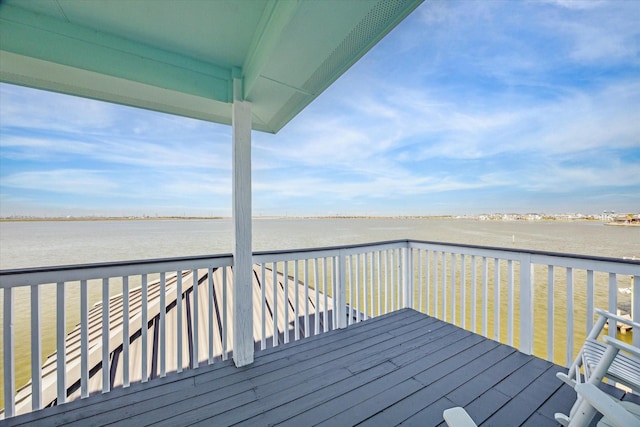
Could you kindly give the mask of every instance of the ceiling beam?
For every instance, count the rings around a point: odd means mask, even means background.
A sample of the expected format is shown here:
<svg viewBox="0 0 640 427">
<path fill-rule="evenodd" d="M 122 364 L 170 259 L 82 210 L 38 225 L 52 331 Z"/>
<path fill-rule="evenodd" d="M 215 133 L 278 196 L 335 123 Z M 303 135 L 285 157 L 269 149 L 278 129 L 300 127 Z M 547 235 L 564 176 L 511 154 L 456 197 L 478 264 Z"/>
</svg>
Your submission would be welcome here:
<svg viewBox="0 0 640 427">
<path fill-rule="evenodd" d="M 230 112 L 231 104 L 148 85 L 124 79 L 86 71 L 72 67 L 32 58 L 0 50 L 0 81 L 13 84 L 109 102 L 218 123 L 231 124 Z"/>
<path fill-rule="evenodd" d="M 244 85 L 244 99 L 251 100 L 251 91 L 260 76 L 263 69 L 269 60 L 280 41 L 284 30 L 291 20 L 299 5 L 299 0 L 281 2 L 283 1 L 270 0 L 265 8 L 258 27 L 254 35 L 246 61 L 243 65 Z"/>
<path fill-rule="evenodd" d="M 230 97 L 232 81 L 230 69 L 172 52 L 163 50 L 61 20 L 8 5 L 0 5 L 0 50 L 19 54 L 69 67 L 73 67 L 116 78 L 129 80 L 151 86 L 226 103 L 233 101 Z M 72 85 L 66 88 L 69 94 L 78 95 Z M 47 79 L 43 71 L 41 78 Z"/>
</svg>

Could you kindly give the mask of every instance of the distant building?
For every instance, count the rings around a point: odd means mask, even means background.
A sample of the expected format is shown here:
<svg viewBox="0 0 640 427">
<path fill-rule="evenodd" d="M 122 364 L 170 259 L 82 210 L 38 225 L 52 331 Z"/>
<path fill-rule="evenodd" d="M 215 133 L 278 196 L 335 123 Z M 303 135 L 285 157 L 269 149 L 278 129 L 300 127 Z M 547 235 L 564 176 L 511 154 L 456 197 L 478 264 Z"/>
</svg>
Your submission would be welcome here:
<svg viewBox="0 0 640 427">
<path fill-rule="evenodd" d="M 619 214 L 615 216 L 614 216 L 611 221 L 613 224 L 620 225 L 633 225 L 635 224 L 640 225 L 640 214 Z"/>
</svg>

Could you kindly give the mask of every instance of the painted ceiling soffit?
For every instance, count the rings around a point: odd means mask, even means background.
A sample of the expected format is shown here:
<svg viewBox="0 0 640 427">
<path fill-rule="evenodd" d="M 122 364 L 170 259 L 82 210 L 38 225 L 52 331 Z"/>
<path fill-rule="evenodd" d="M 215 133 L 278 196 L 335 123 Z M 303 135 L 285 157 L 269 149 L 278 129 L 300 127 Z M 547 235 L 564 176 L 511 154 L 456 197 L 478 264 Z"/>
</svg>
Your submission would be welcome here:
<svg viewBox="0 0 640 427">
<path fill-rule="evenodd" d="M 245 99 L 252 102 L 253 129 L 276 133 L 330 85 L 418 5 L 421 1 L 378 0 L 362 2 L 321 2 L 268 0 L 264 6 L 248 47 L 243 53 L 244 63 L 235 65 L 221 65 L 159 46 L 133 40 L 23 8 L 0 3 L 0 81 L 96 99 L 225 124 L 231 124 L 231 103 L 233 99 L 233 77 L 243 77 Z M 345 8 L 345 23 L 327 31 L 332 12 L 325 4 Z"/>
</svg>

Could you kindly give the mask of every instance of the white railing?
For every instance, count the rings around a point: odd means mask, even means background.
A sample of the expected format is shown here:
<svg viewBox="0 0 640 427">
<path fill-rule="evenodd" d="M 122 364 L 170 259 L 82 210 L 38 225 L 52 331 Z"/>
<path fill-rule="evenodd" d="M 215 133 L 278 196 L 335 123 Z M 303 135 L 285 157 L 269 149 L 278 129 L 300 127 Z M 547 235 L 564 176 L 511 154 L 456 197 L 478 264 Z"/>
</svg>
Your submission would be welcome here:
<svg viewBox="0 0 640 427">
<path fill-rule="evenodd" d="M 520 351 L 568 366 L 592 325 L 596 306 L 616 313 L 622 298 L 627 299 L 625 307 L 635 315 L 634 322 L 640 320 L 640 299 L 620 295 L 619 288 L 640 294 L 640 265 L 638 261 L 578 255 L 428 242 L 408 240 L 300 251 L 254 254 L 254 262 L 270 264 L 272 270 L 287 271 L 297 283 L 301 276 L 307 290 L 311 287 L 325 295 L 337 295 L 335 316 L 324 324 L 330 329 L 341 326 L 338 321 L 349 324 L 405 307 L 410 307 L 495 340 L 517 347 Z M 633 335 L 634 345 L 640 345 L 640 332 Z M 297 316 L 290 328 L 298 331 Z M 344 315 L 339 313 L 340 307 L 345 307 Z M 615 334 L 615 327 L 608 333 Z"/>
<path fill-rule="evenodd" d="M 534 251 L 515 250 L 411 241 L 409 245 L 411 249 L 414 275 L 418 295 L 417 308 L 437 317 L 488 337 L 516 347 L 521 351 L 567 366 L 572 362 L 576 351 L 593 325 L 594 308 L 602 308 L 615 313 L 619 306 L 619 285 L 639 296 L 640 286 L 640 261 Z M 634 313 L 636 323 L 640 318 L 640 299 L 626 296 L 629 312 Z M 634 345 L 640 345 L 640 332 L 633 335 Z M 616 328 L 612 328 L 609 334 L 614 335 Z"/>
<path fill-rule="evenodd" d="M 191 277 L 193 281 L 184 284 L 184 288 L 194 288 L 198 286 L 202 271 L 207 272 L 210 283 L 216 269 L 226 270 L 232 263 L 231 255 L 110 263 L 0 271 L 0 286 L 3 300 L 2 329 L 2 344 L 4 417 L 42 408 L 44 402 L 65 403 L 73 392 L 84 398 L 97 388 L 90 371 L 96 365 L 104 367 L 98 386 L 103 393 L 109 391 L 113 372 L 119 371 L 122 386 L 127 387 L 134 376 L 139 381 L 145 382 L 154 376 L 166 376 L 168 364 L 179 372 L 186 365 L 182 359 L 185 347 L 194 346 L 197 355 L 199 321 L 184 326 L 182 310 L 187 296 L 192 295 L 192 317 L 199 318 L 198 292 L 183 291 L 183 279 Z M 175 317 L 175 341 L 177 360 L 167 362 L 165 349 L 167 345 L 167 307 L 172 304 L 166 298 L 172 295 L 178 313 Z M 31 375 L 21 377 L 22 382 L 30 378 L 30 386 L 22 390 L 27 397 L 22 403 L 31 407 L 16 407 L 16 376 L 16 358 L 20 361 L 21 372 L 28 371 Z M 155 373 L 150 372 L 151 346 L 148 327 L 151 318 L 155 318 L 159 351 Z M 140 341 L 134 360 L 127 338 L 133 331 L 138 328 Z M 208 302 L 209 309 L 207 331 L 213 333 L 212 302 Z M 45 363 L 47 370 L 56 372 L 43 372 L 42 356 L 54 351 L 56 355 Z M 183 336 L 183 330 L 191 325 L 193 341 L 187 343 Z M 68 384 L 67 378 L 72 372 L 81 379 L 78 384 Z M 116 367 L 111 359 L 113 351 L 119 351 L 121 363 Z M 222 298 L 226 298 L 226 274 L 223 274 Z M 213 361 L 213 349 L 209 345 L 209 361 Z M 226 318 L 222 318 L 223 332 L 226 336 Z M 190 359 L 189 364 L 194 368 L 199 361 Z M 118 306 L 111 306 L 115 292 Z M 77 324 L 77 328 L 69 334 L 69 327 Z M 46 322 L 43 335 L 43 317 Z M 43 385 L 43 375 L 48 379 Z M 30 364 L 24 360 L 30 357 Z"/>
<path fill-rule="evenodd" d="M 595 307 L 616 311 L 622 299 L 629 299 L 637 323 L 640 319 L 640 298 L 619 297 L 619 286 L 630 287 L 637 296 L 640 289 L 640 261 L 406 240 L 316 249 L 253 253 L 256 287 L 254 293 L 254 337 L 257 348 L 263 349 L 342 327 L 401 308 L 412 308 L 555 362 L 568 365 L 593 322 Z M 42 395 L 52 385 L 42 383 L 42 355 L 49 351 L 57 351 L 55 379 L 56 404 L 66 402 L 69 392 L 65 376 L 71 365 L 80 370 L 79 398 L 90 394 L 90 367 L 97 363 L 110 368 L 102 370 L 102 392 L 108 392 L 114 374 L 121 376 L 121 386 L 178 371 L 229 357 L 231 294 L 231 255 L 216 256 L 35 269 L 0 271 L 0 287 L 3 293 L 2 350 L 5 417 L 16 414 L 16 358 L 31 353 L 31 363 L 24 364 L 30 380 L 31 409 L 39 409 L 47 399 Z M 26 312 L 31 338 L 16 351 L 15 314 Z M 43 301 L 55 306 L 55 327 L 43 334 Z M 78 360 L 65 360 L 70 340 L 76 339 L 68 330 L 78 322 Z M 167 327 L 167 295 L 174 295 L 177 326 Z M 140 351 L 131 351 L 126 337 L 137 328 L 141 329 Z M 150 368 L 149 339 L 160 340 L 157 366 Z M 110 356 L 114 349 L 121 352 L 122 367 L 114 366 Z M 165 351 L 171 340 L 177 360 L 167 361 Z M 158 322 L 150 339 L 144 326 L 154 318 Z M 44 334 L 53 336 L 53 348 L 46 348 Z M 90 298 L 99 302 L 90 318 Z M 640 346 L 640 333 L 634 331 L 633 343 Z M 182 359 L 187 347 L 192 357 L 188 360 Z M 184 342 L 183 330 L 189 330 L 189 339 Z M 187 295 L 186 288 L 200 290 Z M 176 336 L 167 336 L 167 330 L 176 332 Z"/>
<path fill-rule="evenodd" d="M 260 341 L 262 349 L 305 336 L 313 335 L 349 325 L 408 305 L 400 299 L 406 292 L 398 285 L 407 273 L 402 271 L 404 254 L 407 250 L 407 240 L 327 248 L 255 253 L 253 257 L 254 263 L 261 265 L 262 284 L 268 279 L 265 273 L 267 269 L 272 273 L 274 287 L 276 271 L 289 277 L 282 285 L 284 295 L 290 295 L 289 284 L 297 284 L 301 289 L 289 298 L 289 309 L 283 310 L 267 306 L 266 286 L 263 287 L 258 310 L 259 321 L 262 326 Z M 267 340 L 268 332 L 265 325 L 270 322 L 269 315 L 273 317 L 272 343 Z"/>
</svg>

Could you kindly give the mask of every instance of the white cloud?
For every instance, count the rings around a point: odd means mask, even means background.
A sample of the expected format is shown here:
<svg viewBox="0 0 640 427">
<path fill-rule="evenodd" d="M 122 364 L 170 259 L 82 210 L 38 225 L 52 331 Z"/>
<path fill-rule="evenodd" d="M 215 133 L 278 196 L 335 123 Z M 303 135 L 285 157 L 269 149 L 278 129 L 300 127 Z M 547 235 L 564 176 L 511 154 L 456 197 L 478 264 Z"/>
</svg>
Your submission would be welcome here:
<svg viewBox="0 0 640 427">
<path fill-rule="evenodd" d="M 215 169 L 230 171 L 231 167 L 230 154 L 230 143 L 208 144 L 200 140 L 181 141 L 179 133 L 174 135 L 175 141 L 160 141 L 143 137 L 110 135 L 106 133 L 98 135 L 89 133 L 79 133 L 55 135 L 27 136 L 17 136 L 6 132 L 0 136 L 0 146 L 3 150 L 0 157 L 46 161 L 63 158 L 68 159 L 82 157 L 89 160 L 115 164 L 151 168 L 170 167 Z"/>
<path fill-rule="evenodd" d="M 424 172 L 412 172 L 402 169 L 396 169 L 384 175 L 373 176 L 369 175 L 342 175 L 338 177 L 317 171 L 277 179 L 269 178 L 254 181 L 253 187 L 255 194 L 260 195 L 275 196 L 276 200 L 280 198 L 305 200 L 309 198 L 321 199 L 333 202 L 351 202 L 359 200 L 376 204 L 390 198 L 417 197 L 429 194 L 504 186 L 510 183 L 507 179 L 499 174 L 490 173 L 467 180 L 453 174 L 430 174 Z"/>
<path fill-rule="evenodd" d="M 230 169 L 230 153 L 231 139 L 230 130 L 225 126 L 75 97 L 4 84 L 0 84 L 0 104 L 2 132 L 0 136 L 0 148 L 12 147 L 11 155 L 15 157 L 21 155 L 30 159 L 81 155 L 107 162 L 140 166 L 173 167 L 194 167 Z M 38 147 L 37 151 L 31 149 Z"/>
<path fill-rule="evenodd" d="M 555 193 L 570 193 L 577 190 L 594 189 L 601 187 L 633 187 L 640 188 L 640 164 L 624 164 L 618 161 L 608 162 L 604 161 L 599 166 L 565 166 L 561 164 L 549 164 L 531 174 L 530 181 L 523 186 L 530 190 Z"/>
<path fill-rule="evenodd" d="M 158 172 L 149 176 L 132 172 L 119 173 L 114 171 L 77 169 L 53 169 L 55 170 L 17 172 L 3 177 L 0 186 L 4 189 L 6 198 L 18 201 L 9 191 L 13 189 L 33 191 L 40 193 L 49 193 L 56 195 L 50 199 L 67 200 L 66 196 L 78 198 L 95 198 L 105 202 L 109 199 L 114 206 L 135 204 L 143 207 L 147 204 L 154 205 L 158 203 L 173 204 L 177 207 L 185 203 L 194 207 L 207 206 L 223 206 L 227 209 L 230 204 L 231 188 L 230 176 L 225 175 L 201 173 L 179 170 L 164 172 Z M 36 203 L 33 195 L 25 193 L 18 199 Z"/>
<path fill-rule="evenodd" d="M 117 189 L 118 185 L 113 181 L 107 178 L 100 171 L 71 169 L 56 169 L 58 170 L 38 171 L 20 172 L 3 177 L 2 185 L 6 187 L 11 187 L 23 189 L 44 191 L 56 193 L 63 193 L 81 195 L 89 195 L 110 193 Z"/>
<path fill-rule="evenodd" d="M 615 83 L 595 91 L 577 91 L 559 102 L 540 106 L 532 110 L 525 120 L 536 125 L 536 129 L 531 129 L 522 137 L 522 141 L 531 149 L 537 149 L 548 154 L 580 152 L 597 149 L 640 148 L 640 134 L 637 119 L 640 115 L 640 81 Z"/>
<path fill-rule="evenodd" d="M 548 28 L 565 36 L 570 44 L 569 57 L 578 62 L 592 63 L 599 66 L 615 63 L 627 62 L 636 65 L 640 64 L 638 38 L 640 34 L 640 29 L 636 18 L 636 23 L 624 14 L 640 17 L 640 3 L 635 1 L 611 3 L 611 8 L 618 8 L 613 14 L 609 7 L 601 9 L 597 15 L 582 19 L 553 20 L 547 23 Z M 605 64 L 597 63 L 606 60 Z"/>
<path fill-rule="evenodd" d="M 640 151 L 640 93 L 638 41 L 640 34 L 632 14 L 639 12 L 640 2 L 528 2 L 442 1 L 428 1 L 277 135 L 254 133 L 254 196 L 257 210 L 265 206 L 292 206 L 310 212 L 317 206 L 402 207 L 399 199 L 418 205 L 419 201 L 440 194 L 453 206 L 457 193 L 473 190 L 490 196 L 492 190 L 532 191 L 543 201 L 545 193 L 608 187 L 605 191 L 637 184 L 638 167 L 619 156 Z M 51 171 L 2 170 L 2 190 L 33 189 L 82 195 L 105 195 L 121 202 L 166 206 L 209 206 L 229 208 L 231 153 L 228 127 L 0 84 L 1 131 L 0 159 Z M 90 183 L 94 193 L 83 193 L 82 181 Z"/>
<path fill-rule="evenodd" d="M 0 83 L 0 108 L 2 112 L 2 127 L 18 127 L 51 131 L 62 131 L 77 132 L 84 129 L 103 129 L 112 126 L 116 118 L 117 108 L 109 104 L 98 102 L 92 100 L 75 97 Z"/>
<path fill-rule="evenodd" d="M 164 180 L 160 187 L 155 189 L 159 194 L 160 197 L 166 198 L 176 196 L 174 197 L 186 198 L 193 197 L 205 200 L 210 197 L 223 197 L 230 200 L 231 194 L 231 178 L 229 175 L 221 176 L 219 174 L 193 173 L 184 171 L 175 174 L 175 175 Z M 210 201 L 215 203 L 215 200 Z"/>
<path fill-rule="evenodd" d="M 603 7 L 607 4 L 607 0 L 542 0 L 542 2 L 557 6 L 564 8 L 575 10 L 585 10 L 599 8 Z"/>
<path fill-rule="evenodd" d="M 271 179 L 260 180 L 253 190 L 289 198 L 306 198 L 311 192 L 320 198 L 345 200 L 368 199 L 372 200 L 403 196 L 409 198 L 437 193 L 478 189 L 517 188 L 539 191 L 568 191 L 590 183 L 591 167 L 570 169 L 560 163 L 578 154 L 592 159 L 580 161 L 585 165 L 596 160 L 598 150 L 633 149 L 640 146 L 636 117 L 640 116 L 640 82 L 632 81 L 617 82 L 594 90 L 562 90 L 562 96 L 530 102 L 513 101 L 513 95 L 498 94 L 482 103 L 453 102 L 445 95 L 427 90 L 418 91 L 388 82 L 380 81 L 374 83 L 375 93 L 359 91 L 345 103 L 337 97 L 331 110 L 309 113 L 277 144 L 262 140 L 257 145 L 261 164 L 271 162 L 271 168 L 260 168 L 272 172 Z M 602 162 L 599 178 L 616 166 Z M 290 175 L 272 175 L 282 168 L 290 168 Z M 469 170 L 466 161 L 474 161 L 478 169 Z M 442 164 L 444 160 L 452 166 L 447 171 Z"/>
</svg>

